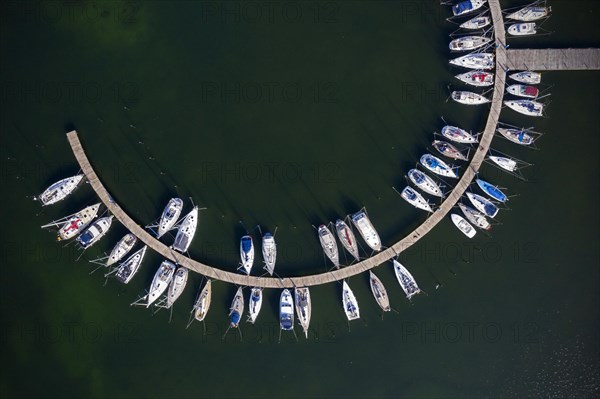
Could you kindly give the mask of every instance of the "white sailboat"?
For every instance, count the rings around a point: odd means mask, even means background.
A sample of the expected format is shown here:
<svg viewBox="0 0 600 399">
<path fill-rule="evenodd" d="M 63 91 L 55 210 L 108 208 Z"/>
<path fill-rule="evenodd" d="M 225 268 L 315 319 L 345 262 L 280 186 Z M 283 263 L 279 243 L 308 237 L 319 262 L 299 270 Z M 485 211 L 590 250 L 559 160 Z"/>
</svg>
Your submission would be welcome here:
<svg viewBox="0 0 600 399">
<path fill-rule="evenodd" d="M 451 219 L 455 226 L 464 234 L 469 238 L 473 238 L 476 234 L 476 231 L 474 227 L 466 220 L 461 216 L 457 214 L 453 213 L 451 215 Z"/>
<path fill-rule="evenodd" d="M 193 308 L 194 318 L 199 321 L 203 321 L 206 316 L 211 304 L 211 295 L 212 291 L 211 286 L 211 280 L 208 280 L 198 296 Z"/>
<path fill-rule="evenodd" d="M 504 101 L 504 104 L 515 111 L 525 115 L 532 116 L 543 116 L 543 112 L 544 104 L 535 101 L 529 100 L 510 100 L 508 101 Z"/>
<path fill-rule="evenodd" d="M 280 297 L 279 310 L 279 314 L 280 328 L 283 330 L 292 330 L 294 322 L 294 312 L 293 299 L 291 294 L 288 289 L 284 289 Z"/>
<path fill-rule="evenodd" d="M 431 177 L 417 169 L 411 169 L 408 173 L 409 179 L 419 188 L 423 191 L 431 195 L 442 198 L 445 195 L 440 187 Z"/>
<path fill-rule="evenodd" d="M 308 287 L 297 287 L 294 291 L 294 300 L 297 317 L 300 324 L 303 329 L 306 338 L 308 338 L 308 332 L 310 323 L 311 315 L 311 301 L 310 292 Z"/>
<path fill-rule="evenodd" d="M 522 36 L 533 35 L 537 33 L 536 22 L 522 22 L 520 23 L 513 24 L 508 27 L 507 31 L 510 35 L 517 36 Z"/>
<path fill-rule="evenodd" d="M 41 202 L 43 206 L 51 205 L 64 199 L 74 191 L 78 186 L 84 177 L 85 175 L 82 174 L 69 177 L 56 182 L 51 185 L 41 194 L 37 197 Z"/>
<path fill-rule="evenodd" d="M 344 308 L 345 313 L 349 321 L 361 318 L 360 317 L 360 312 L 358 304 L 355 296 L 346 281 L 344 279 L 343 284 L 342 297 L 342 301 Z"/>
<path fill-rule="evenodd" d="M 159 298 L 167 289 L 173 277 L 176 267 L 174 264 L 166 260 L 164 260 L 156 272 L 148 292 L 147 297 L 147 301 L 146 306 L 147 308 Z"/>
<path fill-rule="evenodd" d="M 128 254 L 135 245 L 137 241 L 136 235 L 129 233 L 120 239 L 113 248 L 107 260 L 105 265 L 109 266 L 118 262 L 126 255 Z"/>
<path fill-rule="evenodd" d="M 491 18 L 488 16 L 484 15 L 480 15 L 470 19 L 463 23 L 459 25 L 459 27 L 465 29 L 470 30 L 474 30 L 481 29 L 491 24 Z"/>
<path fill-rule="evenodd" d="M 524 71 L 515 73 L 509 75 L 509 79 L 510 78 L 518 82 L 528 84 L 539 84 L 541 81 L 541 74 L 536 72 L 530 71 Z"/>
<path fill-rule="evenodd" d="M 351 220 L 368 246 L 375 251 L 381 251 L 381 242 L 380 238 L 378 234 L 367 215 L 366 212 L 361 210 L 351 216 Z"/>
<path fill-rule="evenodd" d="M 147 246 L 145 246 L 140 249 L 127 258 L 124 262 L 120 263 L 116 272 L 115 276 L 117 280 L 124 284 L 128 284 L 135 275 L 139 269 L 141 265 L 147 249 Z"/>
<path fill-rule="evenodd" d="M 239 287 L 235 295 L 231 305 L 229 313 L 230 321 L 230 327 L 237 328 L 239 325 L 244 309 L 244 303 L 242 287 Z"/>
<path fill-rule="evenodd" d="M 240 249 L 241 269 L 248 275 L 250 275 L 254 260 L 254 247 L 252 237 L 248 235 L 246 235 L 241 238 L 240 243 Z"/>
<path fill-rule="evenodd" d="M 470 69 L 482 70 L 490 70 L 494 68 L 494 53 L 471 53 L 469 54 L 455 58 L 449 61 L 450 64 Z"/>
<path fill-rule="evenodd" d="M 521 9 L 506 16 L 507 19 L 518 20 L 518 21 L 529 22 L 538 20 L 547 16 L 549 12 L 549 8 L 545 7 L 533 6 L 528 6 Z"/>
<path fill-rule="evenodd" d="M 410 204 L 419 209 L 424 210 L 428 212 L 434 212 L 430 205 L 427 201 L 420 193 L 408 186 L 406 186 L 402 191 L 400 195 L 405 200 Z"/>
<path fill-rule="evenodd" d="M 343 220 L 338 219 L 335 224 L 336 231 L 339 239 L 345 249 L 358 261 L 359 259 L 359 252 L 357 242 L 355 236 L 353 232 L 347 224 Z"/>
<path fill-rule="evenodd" d="M 164 209 L 159 222 L 158 227 L 157 238 L 161 237 L 167 232 L 172 229 L 179 218 L 181 214 L 183 207 L 183 201 L 179 198 L 171 198 L 168 203 Z"/>
<path fill-rule="evenodd" d="M 486 198 L 482 196 L 470 192 L 466 192 L 467 197 L 477 210 L 492 218 L 493 218 L 498 214 L 499 209 L 496 205 Z"/>
<path fill-rule="evenodd" d="M 524 129 L 499 128 L 496 129 L 502 136 L 511 141 L 517 144 L 524 145 L 531 145 L 534 141 L 533 137 Z"/>
<path fill-rule="evenodd" d="M 370 287 L 372 293 L 378 304 L 385 313 L 391 310 L 389 299 L 387 292 L 383 284 L 379 278 L 371 271 L 369 271 Z"/>
<path fill-rule="evenodd" d="M 449 49 L 453 51 L 467 51 L 474 50 L 478 48 L 482 47 L 491 42 L 491 38 L 483 36 L 464 36 L 452 40 L 449 44 Z"/>
<path fill-rule="evenodd" d="M 198 220 L 198 208 L 196 205 L 185 217 L 181 223 L 178 230 L 175 240 L 171 248 L 183 253 L 187 252 L 192 241 L 194 237 L 196 231 Z"/>
<path fill-rule="evenodd" d="M 460 150 L 450 143 L 445 141 L 437 140 L 432 141 L 432 146 L 441 154 L 449 158 L 457 160 L 467 161 L 468 159 Z"/>
<path fill-rule="evenodd" d="M 188 269 L 184 267 L 179 267 L 175 272 L 171 281 L 168 288 L 166 302 L 166 308 L 171 308 L 177 299 L 180 297 L 184 290 L 187 283 L 188 277 Z"/>
<path fill-rule="evenodd" d="M 520 84 L 515 84 L 507 87 L 506 91 L 510 94 L 521 97 L 530 98 L 537 98 L 539 94 L 539 90 L 537 87 L 528 85 Z"/>
<path fill-rule="evenodd" d="M 420 159 L 420 163 L 426 168 L 432 172 L 439 175 L 443 176 L 457 179 L 458 175 L 456 171 L 458 169 L 450 166 L 440 159 L 430 154 L 424 154 Z"/>
<path fill-rule="evenodd" d="M 486 2 L 486 0 L 464 0 L 452 6 L 452 11 L 454 16 L 458 16 L 465 15 L 469 13 L 473 12 L 481 8 Z"/>
<path fill-rule="evenodd" d="M 397 279 L 400 285 L 405 293 L 406 297 L 410 300 L 413 296 L 419 294 L 421 291 L 418 286 L 415 280 L 409 271 L 401 264 L 397 260 L 393 259 L 392 261 Z"/>
<path fill-rule="evenodd" d="M 98 203 L 87 207 L 74 214 L 62 219 L 66 220 L 59 229 L 57 235 L 57 240 L 67 240 L 73 238 L 92 222 L 97 215 L 100 208 L 100 203 Z"/>
<path fill-rule="evenodd" d="M 478 139 L 474 136 L 463 129 L 453 126 L 447 125 L 442 128 L 441 133 L 443 136 L 455 142 L 466 144 L 478 143 Z"/>
<path fill-rule="evenodd" d="M 75 239 L 84 249 L 90 247 L 101 239 L 108 231 L 112 223 L 113 215 L 101 218 L 97 220 L 93 223 L 84 231 Z"/>
<path fill-rule="evenodd" d="M 513 172 L 516 170 L 518 166 L 517 162 L 511 159 L 506 157 L 496 156 L 489 156 L 489 159 L 501 168 L 511 172 Z"/>
<path fill-rule="evenodd" d="M 488 72 L 475 70 L 473 71 L 469 71 L 465 73 L 459 74 L 455 76 L 458 79 L 463 82 L 473 86 L 480 87 L 492 86 L 494 83 L 494 73 Z"/>
<path fill-rule="evenodd" d="M 455 101 L 462 104 L 467 105 L 479 105 L 491 102 L 490 100 L 484 96 L 473 92 L 465 91 L 451 91 L 451 98 Z"/>
<path fill-rule="evenodd" d="M 262 305 L 263 299 L 262 289 L 254 287 L 250 291 L 249 299 L 248 318 L 248 322 L 254 324 L 259 313 Z"/>
<path fill-rule="evenodd" d="M 461 203 L 457 204 L 469 222 L 480 228 L 487 230 L 491 229 L 491 225 L 484 214 L 480 212 Z"/>
<path fill-rule="evenodd" d="M 273 274 L 276 261 L 276 257 L 277 253 L 275 240 L 273 235 L 268 232 L 263 235 L 262 240 L 262 253 L 266 271 L 272 276 Z"/>
<path fill-rule="evenodd" d="M 339 255 L 337 245 L 335 238 L 329 229 L 325 225 L 321 224 L 318 228 L 318 234 L 321 246 L 324 252 L 327 257 L 333 264 L 337 268 L 339 268 Z"/>
</svg>

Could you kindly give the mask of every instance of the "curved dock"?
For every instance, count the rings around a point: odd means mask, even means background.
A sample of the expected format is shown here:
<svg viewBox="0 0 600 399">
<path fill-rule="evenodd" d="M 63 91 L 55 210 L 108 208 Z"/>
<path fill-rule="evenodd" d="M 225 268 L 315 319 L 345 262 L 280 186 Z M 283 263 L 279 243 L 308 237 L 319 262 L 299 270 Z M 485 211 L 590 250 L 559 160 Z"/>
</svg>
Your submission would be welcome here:
<svg viewBox="0 0 600 399">
<path fill-rule="evenodd" d="M 76 131 L 68 132 L 67 136 L 73 152 L 81 168 L 97 195 L 117 220 L 121 223 L 142 242 L 164 257 L 209 278 L 239 285 L 267 288 L 291 288 L 297 286 L 311 286 L 335 282 L 361 273 L 388 261 L 420 240 L 449 213 L 468 187 L 483 162 L 495 131 L 501 111 L 506 71 L 498 65 L 506 65 L 506 51 L 504 47 L 505 35 L 502 14 L 498 0 L 488 0 L 494 24 L 496 41 L 501 44 L 496 50 L 496 74 L 493 98 L 484 132 L 481 137 L 479 146 L 473 158 L 454 189 L 450 192 L 440 207 L 423 223 L 401 240 L 385 250 L 358 263 L 340 269 L 314 275 L 282 278 L 248 276 L 237 273 L 225 271 L 202 263 L 175 252 L 151 235 L 128 215 L 123 210 L 112 198 L 93 169 L 85 153 Z"/>
</svg>

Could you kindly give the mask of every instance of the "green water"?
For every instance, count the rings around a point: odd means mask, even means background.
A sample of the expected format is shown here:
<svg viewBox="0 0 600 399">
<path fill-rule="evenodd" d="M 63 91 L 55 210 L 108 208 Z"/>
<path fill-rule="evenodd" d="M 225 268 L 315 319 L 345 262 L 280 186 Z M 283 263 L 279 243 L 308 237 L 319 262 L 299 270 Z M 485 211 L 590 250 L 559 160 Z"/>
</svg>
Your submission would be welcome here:
<svg viewBox="0 0 600 399">
<path fill-rule="evenodd" d="M 312 288 L 313 312 L 309 340 L 284 333 L 278 345 L 277 291 L 268 291 L 256 326 L 242 324 L 243 342 L 234 330 L 222 341 L 228 307 L 236 287 L 214 281 L 213 300 L 206 324 L 184 328 L 202 277 L 193 275 L 168 324 L 168 315 L 128 306 L 149 284 L 161 257 L 149 253 L 138 276 L 126 287 L 105 280 L 85 261 L 108 250 L 126 231 L 119 224 L 78 262 L 72 245 L 62 248 L 40 225 L 96 201 L 87 185 L 64 202 L 41 211 L 30 198 L 55 180 L 78 171 L 64 133 L 76 127 L 93 166 L 118 203 L 142 225 L 157 217 L 168 199 L 176 194 L 205 208 L 190 253 L 193 258 L 234 272 L 239 236 L 258 225 L 277 233 L 279 275 L 308 275 L 327 270 L 313 226 L 366 207 L 385 244 L 395 243 L 426 217 L 403 202 L 391 188 L 405 185 L 403 176 L 430 144 L 432 132 L 444 126 L 439 116 L 468 129 L 482 130 L 487 111 L 445 102 L 448 83 L 458 87 L 447 64 L 448 10 L 434 2 L 390 1 L 298 2 L 85 2 L 3 2 L 0 27 L 2 103 L 1 107 L 3 207 L 1 308 L 3 364 L 0 381 L 1 397 L 520 397 L 597 397 L 599 388 L 598 249 L 598 118 L 600 77 L 597 72 L 545 72 L 542 83 L 553 88 L 547 119 L 531 120 L 505 109 L 500 119 L 546 133 L 539 141 L 540 152 L 523 149 L 497 139 L 492 147 L 536 165 L 523 170 L 530 182 L 521 182 L 486 164 L 481 175 L 516 194 L 488 237 L 481 233 L 470 243 L 447 220 L 401 257 L 427 295 L 415 299 L 412 306 L 403 296 L 388 263 L 375 270 L 385 284 L 396 312 L 382 318 L 369 290 L 366 274 L 348 279 L 361 306 L 361 320 L 348 326 L 342 311 L 339 284 Z M 553 35 L 509 42 L 512 48 L 536 46 L 600 46 L 600 32 L 595 26 L 600 9 L 593 1 L 553 2 L 554 16 L 544 25 Z"/>
</svg>

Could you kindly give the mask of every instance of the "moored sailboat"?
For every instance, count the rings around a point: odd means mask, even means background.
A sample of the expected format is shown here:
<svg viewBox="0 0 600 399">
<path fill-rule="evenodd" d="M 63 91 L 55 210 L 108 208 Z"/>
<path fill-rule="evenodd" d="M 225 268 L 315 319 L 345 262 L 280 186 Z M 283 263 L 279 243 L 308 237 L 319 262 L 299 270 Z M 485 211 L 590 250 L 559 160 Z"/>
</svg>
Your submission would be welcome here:
<svg viewBox="0 0 600 399">
<path fill-rule="evenodd" d="M 176 267 L 171 261 L 164 260 L 159 267 L 156 272 L 150 287 L 148 291 L 147 298 L 146 306 L 147 308 L 155 302 L 167 289 L 173 277 Z"/>
<path fill-rule="evenodd" d="M 489 159 L 502 169 L 512 172 L 516 171 L 518 167 L 518 165 L 516 161 L 512 159 L 506 157 L 496 156 L 489 156 Z"/>
<path fill-rule="evenodd" d="M 303 329 L 306 338 L 308 338 L 308 332 L 310 323 L 311 315 L 311 301 L 310 292 L 308 287 L 297 287 L 294 291 L 295 298 L 294 299 L 297 317 L 300 324 Z"/>
<path fill-rule="evenodd" d="M 371 271 L 369 271 L 370 288 L 373 295 L 378 304 L 384 312 L 390 311 L 391 309 L 388 295 L 386 290 L 383 284 L 379 278 Z"/>
<path fill-rule="evenodd" d="M 318 228 L 318 234 L 320 242 L 324 253 L 327 257 L 333 264 L 337 268 L 339 268 L 339 255 L 337 245 L 335 238 L 329 229 L 325 225 L 321 224 Z"/>
<path fill-rule="evenodd" d="M 184 290 L 187 283 L 188 275 L 188 269 L 184 267 L 179 267 L 175 272 L 171 281 L 168 288 L 166 302 L 166 308 L 171 308 L 177 299 L 180 297 Z"/>
<path fill-rule="evenodd" d="M 400 195 L 404 199 L 410 204 L 419 209 L 424 210 L 428 212 L 433 212 L 431 206 L 423 196 L 415 190 L 408 186 L 406 186 L 402 191 Z"/>
<path fill-rule="evenodd" d="M 506 91 L 510 94 L 521 97 L 530 98 L 537 98 L 539 94 L 539 90 L 538 87 L 521 84 L 514 84 L 516 85 L 511 85 L 507 87 Z"/>
<path fill-rule="evenodd" d="M 483 87 L 490 86 L 494 84 L 494 74 L 490 72 L 480 71 L 477 70 L 473 71 L 468 71 L 468 72 L 456 75 L 455 77 L 461 81 L 470 85 L 478 87 Z"/>
<path fill-rule="evenodd" d="M 238 328 L 244 309 L 244 301 L 242 287 L 239 287 L 235 295 L 231 305 L 229 313 L 230 323 L 230 328 Z"/>
<path fill-rule="evenodd" d="M 343 283 L 342 296 L 342 301 L 347 319 L 350 321 L 360 318 L 360 312 L 358 304 L 356 298 L 354 294 L 344 279 Z"/>
<path fill-rule="evenodd" d="M 181 214 L 183 207 L 183 201 L 179 198 L 171 198 L 168 203 L 164 209 L 158 224 L 157 238 L 161 237 L 167 232 L 172 229 L 179 218 Z"/>
<path fill-rule="evenodd" d="M 263 298 L 262 288 L 253 287 L 250 291 L 249 299 L 248 316 L 248 322 L 254 324 L 262 306 Z"/>
<path fill-rule="evenodd" d="M 515 111 L 525 115 L 532 116 L 543 116 L 543 111 L 544 105 L 538 102 L 530 100 L 510 100 L 508 101 L 504 101 L 504 104 Z"/>
<path fill-rule="evenodd" d="M 474 50 L 483 46 L 491 42 L 491 38 L 483 36 L 464 36 L 452 40 L 449 44 L 449 49 L 453 51 L 465 51 Z"/>
<path fill-rule="evenodd" d="M 425 192 L 431 195 L 442 198 L 444 194 L 440 187 L 431 177 L 417 169 L 411 169 L 408 173 L 409 179 L 419 188 Z"/>
<path fill-rule="evenodd" d="M 98 203 L 87 207 L 72 215 L 67 217 L 67 219 L 59 229 L 57 235 L 57 240 L 67 240 L 74 237 L 90 224 L 97 215 L 100 208 L 100 203 Z"/>
<path fill-rule="evenodd" d="M 486 0 L 464 0 L 452 6 L 452 11 L 454 16 L 459 16 L 467 14 L 475 11 L 482 7 L 486 2 Z"/>
<path fill-rule="evenodd" d="M 268 232 L 263 235 L 262 240 L 262 251 L 263 259 L 265 264 L 265 268 L 270 275 L 273 275 L 276 259 L 277 251 L 274 236 Z"/>
<path fill-rule="evenodd" d="M 173 245 L 170 247 L 182 253 L 186 253 L 194 237 L 196 231 L 198 220 L 198 208 L 196 205 L 185 217 L 181 223 L 175 238 Z"/>
<path fill-rule="evenodd" d="M 36 198 L 39 199 L 43 206 L 51 205 L 64 199 L 72 193 L 78 186 L 83 179 L 84 175 L 82 174 L 66 178 L 65 178 L 56 182 L 51 185 L 41 194 Z"/>
<path fill-rule="evenodd" d="M 509 198 L 497 187 L 488 182 L 481 179 L 476 179 L 476 183 L 481 189 L 483 191 L 489 196 L 494 199 L 500 202 L 506 202 Z"/>
<path fill-rule="evenodd" d="M 470 53 L 453 59 L 449 61 L 450 64 L 470 69 L 482 70 L 490 70 L 494 68 L 494 53 Z"/>
<path fill-rule="evenodd" d="M 406 297 L 410 300 L 414 295 L 421 293 L 421 291 L 418 286 L 414 278 L 411 274 L 401 263 L 394 259 L 392 261 L 395 273 L 398 281 L 400 285 L 405 293 Z"/>
<path fill-rule="evenodd" d="M 510 35 L 517 36 L 522 36 L 533 35 L 537 33 L 536 22 L 522 22 L 520 23 L 513 24 L 508 27 L 507 31 Z"/>
<path fill-rule="evenodd" d="M 240 249 L 241 269 L 248 275 L 250 275 L 254 260 L 254 247 L 252 237 L 248 235 L 246 235 L 241 238 L 240 243 Z"/>
<path fill-rule="evenodd" d="M 475 229 L 469 222 L 459 215 L 454 213 L 451 214 L 451 219 L 455 226 L 464 234 L 469 238 L 473 238 L 476 234 L 476 230 Z"/>
<path fill-rule="evenodd" d="M 506 16 L 507 19 L 517 20 L 520 21 L 529 22 L 538 20 L 547 16 L 549 12 L 549 8 L 545 7 L 533 6 L 528 6 L 521 9 Z"/>
<path fill-rule="evenodd" d="M 517 72 L 509 75 L 509 79 L 510 78 L 518 82 L 526 84 L 539 84 L 541 81 L 541 74 L 537 72 L 529 71 L 524 71 L 520 72 Z"/>
<path fill-rule="evenodd" d="M 490 100 L 484 96 L 473 92 L 465 91 L 451 91 L 451 98 L 455 101 L 462 104 L 467 105 L 479 105 L 491 102 Z"/>
<path fill-rule="evenodd" d="M 424 154 L 420 159 L 420 163 L 426 168 L 432 172 L 439 175 L 443 176 L 457 179 L 458 175 L 455 170 L 458 169 L 450 166 L 440 159 L 430 154 Z"/>
<path fill-rule="evenodd" d="M 281 294 L 280 298 L 279 309 L 279 316 L 280 326 L 281 330 L 292 330 L 294 321 L 294 311 L 292 295 L 288 289 L 284 289 Z"/>
<path fill-rule="evenodd" d="M 345 249 L 357 260 L 359 260 L 359 252 L 357 242 L 355 236 L 353 232 L 347 224 L 343 220 L 338 219 L 335 224 L 336 232 L 340 241 Z"/>
<path fill-rule="evenodd" d="M 468 159 L 460 150 L 450 143 L 445 141 L 437 140 L 432 141 L 432 146 L 441 154 L 449 158 L 457 160 L 467 161 Z"/>
<path fill-rule="evenodd" d="M 459 25 L 459 27 L 464 29 L 471 30 L 475 30 L 483 28 L 491 24 L 491 19 L 489 16 L 485 15 L 481 15 L 470 19 L 463 23 Z"/>
<path fill-rule="evenodd" d="M 123 262 L 119 265 L 117 270 L 115 276 L 117 280 L 124 284 L 128 284 L 135 275 L 139 269 L 141 265 L 147 249 L 147 246 L 144 246 L 130 256 Z"/>
<path fill-rule="evenodd" d="M 496 216 L 499 210 L 499 209 L 496 205 L 486 198 L 476 194 L 470 192 L 466 192 L 467 197 L 477 210 L 492 218 Z"/>
<path fill-rule="evenodd" d="M 458 127 L 454 126 L 447 125 L 442 128 L 441 133 L 442 135 L 450 140 L 460 143 L 464 144 L 468 144 L 477 143 L 478 139 L 473 135 Z"/>
<path fill-rule="evenodd" d="M 193 311 L 194 313 L 194 318 L 199 321 L 203 321 L 210 307 L 211 301 L 211 295 L 212 291 L 211 286 L 211 280 L 208 280 L 203 288 L 200 293 L 194 305 Z"/>
<path fill-rule="evenodd" d="M 351 216 L 351 220 L 368 246 L 375 251 L 381 251 L 381 241 L 379 236 L 373 225 L 367 215 L 365 210 L 360 210 L 362 211 L 357 212 Z"/>
<path fill-rule="evenodd" d="M 491 229 L 491 224 L 487 220 L 484 214 L 480 212 L 461 203 L 457 204 L 469 222 L 478 227 L 487 230 Z"/>
<path fill-rule="evenodd" d="M 134 234 L 128 233 L 122 238 L 116 244 L 112 250 L 107 260 L 105 265 L 109 266 L 120 261 L 123 257 L 129 253 L 136 243 L 137 239 Z"/>
<path fill-rule="evenodd" d="M 92 223 L 91 225 L 76 238 L 76 240 L 80 245 L 84 249 L 90 247 L 101 239 L 108 231 L 112 223 L 113 215 L 101 218 Z"/>
</svg>

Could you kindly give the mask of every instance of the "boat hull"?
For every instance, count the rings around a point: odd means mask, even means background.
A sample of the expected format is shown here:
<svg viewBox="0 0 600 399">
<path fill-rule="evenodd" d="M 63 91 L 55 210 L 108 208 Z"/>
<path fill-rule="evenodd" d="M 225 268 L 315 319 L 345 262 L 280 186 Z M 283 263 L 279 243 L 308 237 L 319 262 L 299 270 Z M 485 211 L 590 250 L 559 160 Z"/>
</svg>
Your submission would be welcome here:
<svg viewBox="0 0 600 399">
<path fill-rule="evenodd" d="M 476 234 L 476 230 L 475 229 L 469 222 L 459 215 L 457 214 L 452 213 L 451 215 L 451 219 L 454 224 L 463 234 L 469 238 L 473 238 Z"/>
</svg>

